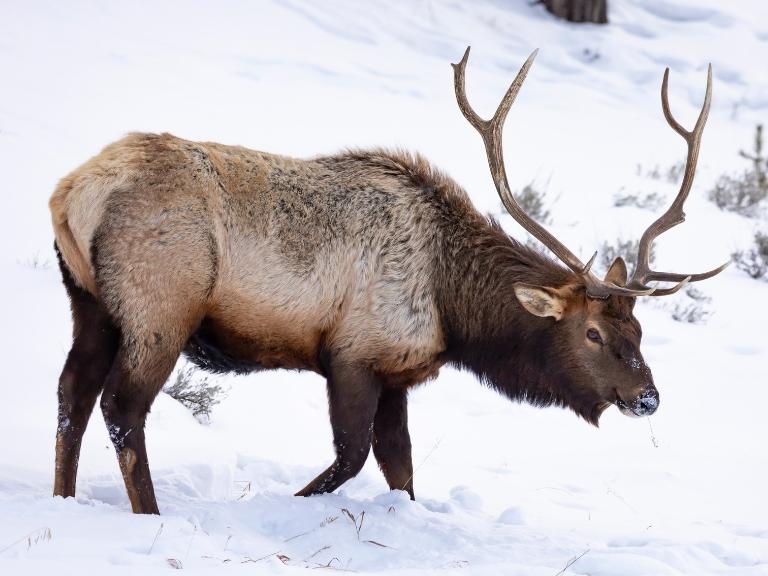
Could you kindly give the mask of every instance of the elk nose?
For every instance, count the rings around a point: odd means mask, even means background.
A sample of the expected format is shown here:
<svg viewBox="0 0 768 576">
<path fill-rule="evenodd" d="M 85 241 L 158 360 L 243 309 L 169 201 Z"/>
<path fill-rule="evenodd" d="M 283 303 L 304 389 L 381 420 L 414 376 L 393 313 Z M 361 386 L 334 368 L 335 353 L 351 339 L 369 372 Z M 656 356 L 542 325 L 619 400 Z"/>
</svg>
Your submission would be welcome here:
<svg viewBox="0 0 768 576">
<path fill-rule="evenodd" d="M 648 416 L 654 413 L 658 407 L 659 403 L 659 397 L 658 393 L 655 389 L 644 391 L 644 393 L 637 399 L 634 409 L 635 414 L 638 416 Z"/>
</svg>

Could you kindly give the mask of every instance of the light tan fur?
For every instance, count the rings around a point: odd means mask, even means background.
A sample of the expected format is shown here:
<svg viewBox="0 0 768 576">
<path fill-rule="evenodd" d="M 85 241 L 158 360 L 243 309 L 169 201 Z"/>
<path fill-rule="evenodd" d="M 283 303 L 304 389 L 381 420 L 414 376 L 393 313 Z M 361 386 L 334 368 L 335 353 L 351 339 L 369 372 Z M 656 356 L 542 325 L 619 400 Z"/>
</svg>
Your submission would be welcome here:
<svg viewBox="0 0 768 576">
<path fill-rule="evenodd" d="M 99 154 L 60 181 L 49 201 L 55 238 L 64 260 L 78 285 L 95 295 L 96 291 L 93 268 L 90 259 L 90 249 L 93 235 L 103 216 L 104 203 L 110 191 L 123 185 L 135 177 L 137 168 L 141 163 L 142 152 L 129 137 L 119 142 L 108 146 Z"/>
<path fill-rule="evenodd" d="M 573 287 L 569 286 L 561 288 L 555 288 L 534 286 L 523 283 L 516 283 L 513 287 L 518 300 L 527 311 L 536 316 L 543 317 L 552 317 L 556 320 L 560 320 L 565 312 L 568 305 L 569 299 L 573 292 Z"/>
<path fill-rule="evenodd" d="M 60 182 L 50 201 L 57 244 L 76 282 L 105 303 L 123 331 L 142 341 L 133 351 L 132 365 L 157 356 L 151 351 L 157 344 L 177 353 L 204 318 L 220 340 L 247 359 L 266 367 L 317 368 L 318 353 L 323 346 L 362 361 L 378 371 L 430 376 L 443 343 L 432 285 L 434 229 L 428 200 L 410 180 L 430 167 L 419 158 L 389 153 L 298 160 L 220 144 L 188 142 L 169 135 L 133 134 L 113 144 Z M 456 201 L 471 206 L 461 190 L 455 189 Z M 91 258 L 94 250 L 99 256 L 98 266 Z"/>
</svg>

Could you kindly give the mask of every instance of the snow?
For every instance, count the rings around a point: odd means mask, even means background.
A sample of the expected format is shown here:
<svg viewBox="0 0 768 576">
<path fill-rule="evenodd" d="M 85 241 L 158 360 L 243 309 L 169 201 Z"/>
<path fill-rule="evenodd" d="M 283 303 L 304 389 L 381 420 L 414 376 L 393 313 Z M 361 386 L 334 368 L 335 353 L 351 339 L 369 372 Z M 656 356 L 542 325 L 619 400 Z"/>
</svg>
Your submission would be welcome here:
<svg viewBox="0 0 768 576">
<path fill-rule="evenodd" d="M 506 124 L 505 149 L 511 186 L 548 183 L 554 230 L 575 252 L 587 258 L 603 239 L 635 238 L 656 215 L 646 210 L 612 207 L 615 192 L 656 191 L 670 198 L 678 185 L 642 176 L 636 168 L 667 167 L 684 158 L 684 142 L 664 123 L 658 96 L 663 68 L 670 66 L 670 106 L 683 125 L 691 127 L 703 100 L 707 63 L 714 64 L 714 97 L 693 192 L 685 208 L 689 220 L 656 243 L 659 266 L 693 271 L 715 267 L 748 242 L 755 224 L 707 203 L 704 192 L 720 173 L 746 167 L 736 152 L 751 143 L 754 126 L 768 117 L 768 4 L 759 0 L 611 0 L 611 25 L 579 27 L 556 21 L 527 1 L 313 2 L 299 0 L 196 2 L 0 2 L 0 150 L 5 218 L 0 234 L 5 329 L 0 335 L 3 416 L 0 420 L 0 574 L 153 573 L 180 567 L 190 572 L 282 573 L 317 567 L 398 574 L 449 573 L 544 575 L 768 574 L 768 436 L 767 283 L 754 281 L 733 267 L 701 286 L 714 313 L 706 325 L 672 322 L 667 304 L 644 302 L 636 310 L 644 329 L 643 349 L 660 391 L 661 405 L 652 419 L 628 419 L 611 408 L 596 430 L 566 411 L 514 405 L 481 386 L 469 375 L 449 370 L 411 394 L 410 411 L 417 502 L 389 490 L 371 458 L 361 474 L 335 494 L 304 499 L 291 496 L 333 460 L 323 380 L 314 375 L 278 371 L 224 380 L 231 392 L 204 427 L 182 406 L 161 393 L 150 416 L 146 437 L 162 517 L 132 516 L 103 418 L 95 412 L 83 442 L 77 499 L 52 498 L 57 379 L 70 342 L 69 309 L 53 255 L 47 200 L 58 178 L 129 130 L 168 131 L 185 138 L 220 141 L 299 157 L 335 151 L 346 146 L 400 146 L 420 151 L 464 185 L 481 211 L 500 212 L 479 137 L 460 115 L 454 99 L 450 66 L 471 43 L 466 90 L 477 111 L 489 116 L 522 62 L 535 47 L 541 50 Z M 523 232 L 506 216 L 501 221 L 515 235 Z"/>
</svg>

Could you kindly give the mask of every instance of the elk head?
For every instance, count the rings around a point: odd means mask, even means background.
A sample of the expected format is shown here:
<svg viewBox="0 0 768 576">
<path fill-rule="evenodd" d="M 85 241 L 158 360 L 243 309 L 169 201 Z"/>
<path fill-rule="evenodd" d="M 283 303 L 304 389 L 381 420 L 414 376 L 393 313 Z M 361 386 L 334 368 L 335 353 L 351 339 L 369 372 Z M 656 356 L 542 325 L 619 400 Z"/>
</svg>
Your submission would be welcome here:
<svg viewBox="0 0 768 576">
<path fill-rule="evenodd" d="M 463 115 L 480 134 L 484 142 L 491 174 L 498 193 L 509 214 L 535 238 L 545 246 L 573 273 L 574 282 L 563 286 L 538 286 L 517 282 L 510 288 L 524 310 L 550 324 L 548 329 L 552 331 L 552 359 L 567 367 L 570 381 L 596 401 L 597 415 L 612 403 L 628 416 L 651 415 L 659 405 L 659 397 L 651 373 L 640 352 L 641 328 L 633 313 L 636 297 L 674 294 L 688 283 L 707 279 L 721 272 L 728 263 L 705 273 L 687 274 L 654 271 L 650 267 L 650 248 L 656 237 L 684 221 L 683 205 L 690 191 L 695 172 L 702 132 L 707 119 L 711 100 L 712 72 L 709 66 L 704 103 L 693 130 L 687 131 L 671 115 L 668 100 L 668 68 L 664 74 L 661 92 L 663 112 L 668 123 L 687 142 L 687 161 L 680 190 L 667 211 L 648 227 L 640 239 L 635 269 L 629 279 L 625 260 L 617 258 L 604 278 L 600 279 L 591 271 L 597 252 L 585 264 L 562 243 L 521 209 L 509 189 L 502 152 L 502 129 L 507 114 L 536 56 L 537 50 L 527 59 L 490 120 L 480 118 L 469 104 L 465 91 L 465 69 L 469 53 L 468 47 L 461 61 L 453 66 L 456 98 Z M 670 287 L 649 286 L 649 282 L 674 282 Z"/>
</svg>

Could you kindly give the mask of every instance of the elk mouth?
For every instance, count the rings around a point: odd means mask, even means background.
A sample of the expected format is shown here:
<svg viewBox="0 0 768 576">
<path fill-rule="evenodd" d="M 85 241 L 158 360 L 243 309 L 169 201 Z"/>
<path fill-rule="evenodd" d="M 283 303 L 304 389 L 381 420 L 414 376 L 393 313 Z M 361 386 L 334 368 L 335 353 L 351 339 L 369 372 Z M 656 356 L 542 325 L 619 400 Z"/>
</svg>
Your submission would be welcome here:
<svg viewBox="0 0 768 576">
<path fill-rule="evenodd" d="M 626 416 L 633 417 L 639 417 L 640 415 L 633 411 L 617 394 L 616 398 L 614 403 L 620 411 L 620 412 Z"/>
<path fill-rule="evenodd" d="M 615 397 L 614 403 L 623 415 L 631 417 L 638 417 L 649 416 L 655 412 L 659 403 L 658 398 L 658 394 L 647 392 L 638 397 L 631 405 L 626 402 L 621 398 L 616 390 L 614 389 Z"/>
</svg>

